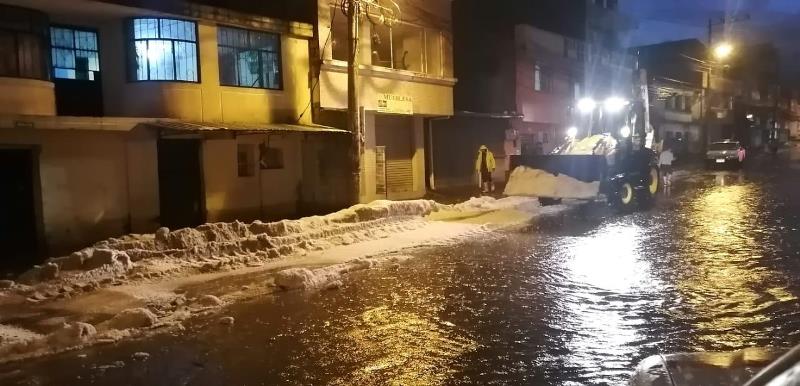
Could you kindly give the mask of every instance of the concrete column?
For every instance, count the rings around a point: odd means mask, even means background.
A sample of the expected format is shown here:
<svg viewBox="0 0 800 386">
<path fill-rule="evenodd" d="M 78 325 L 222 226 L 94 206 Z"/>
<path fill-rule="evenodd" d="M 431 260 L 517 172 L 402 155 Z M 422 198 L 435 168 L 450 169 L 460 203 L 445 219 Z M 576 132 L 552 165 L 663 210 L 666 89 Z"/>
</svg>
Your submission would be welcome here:
<svg viewBox="0 0 800 386">
<path fill-rule="evenodd" d="M 375 112 L 365 111 L 365 123 L 364 127 L 365 141 L 365 145 L 363 159 L 363 169 L 362 171 L 360 201 L 363 203 L 372 201 L 378 198 L 376 195 L 376 171 L 375 167 L 376 163 L 375 149 L 376 143 Z"/>
<path fill-rule="evenodd" d="M 424 134 L 424 118 L 421 116 L 414 116 L 413 121 L 413 140 L 414 152 L 412 160 L 413 191 L 416 196 L 424 196 L 426 190 L 425 187 L 425 157 Z"/>
</svg>

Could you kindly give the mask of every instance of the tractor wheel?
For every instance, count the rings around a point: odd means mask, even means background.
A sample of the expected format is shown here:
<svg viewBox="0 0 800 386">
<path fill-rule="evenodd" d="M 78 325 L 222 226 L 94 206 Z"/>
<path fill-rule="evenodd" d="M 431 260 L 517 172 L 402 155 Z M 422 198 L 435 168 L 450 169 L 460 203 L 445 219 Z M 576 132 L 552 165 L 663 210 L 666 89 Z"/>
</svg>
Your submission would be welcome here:
<svg viewBox="0 0 800 386">
<path fill-rule="evenodd" d="M 657 194 L 660 187 L 660 173 L 657 167 L 651 167 L 649 175 L 650 181 L 649 180 L 648 190 L 651 196 L 655 196 Z"/>
<path fill-rule="evenodd" d="M 616 202 L 618 209 L 623 212 L 632 212 L 636 207 L 636 194 L 635 190 L 633 186 L 630 182 L 625 182 L 620 186 Z"/>
</svg>

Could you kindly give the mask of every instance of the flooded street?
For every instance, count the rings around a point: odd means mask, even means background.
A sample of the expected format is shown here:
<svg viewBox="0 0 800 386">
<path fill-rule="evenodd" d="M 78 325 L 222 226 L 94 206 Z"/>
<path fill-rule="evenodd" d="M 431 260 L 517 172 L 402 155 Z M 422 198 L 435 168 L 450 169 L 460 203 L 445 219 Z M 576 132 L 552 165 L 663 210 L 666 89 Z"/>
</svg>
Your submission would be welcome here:
<svg viewBox="0 0 800 386">
<path fill-rule="evenodd" d="M 650 211 L 624 216 L 613 215 L 602 207 L 586 207 L 541 220 L 524 231 L 500 234 L 449 248 L 412 251 L 415 258 L 398 267 L 359 272 L 346 278 L 342 289 L 312 293 L 297 292 L 231 306 L 222 313 L 236 319 L 234 326 L 219 325 L 217 315 L 192 321 L 183 332 L 0 366 L 0 383 L 5 385 L 84 384 L 308 385 L 511 384 L 624 384 L 638 360 L 656 353 L 687 351 L 726 351 L 757 346 L 785 347 L 800 343 L 800 217 L 800 165 L 787 154 L 777 161 L 766 158 L 753 161 L 744 172 L 698 172 L 681 181 Z M 134 352 L 149 352 L 147 360 L 132 360 Z"/>
</svg>

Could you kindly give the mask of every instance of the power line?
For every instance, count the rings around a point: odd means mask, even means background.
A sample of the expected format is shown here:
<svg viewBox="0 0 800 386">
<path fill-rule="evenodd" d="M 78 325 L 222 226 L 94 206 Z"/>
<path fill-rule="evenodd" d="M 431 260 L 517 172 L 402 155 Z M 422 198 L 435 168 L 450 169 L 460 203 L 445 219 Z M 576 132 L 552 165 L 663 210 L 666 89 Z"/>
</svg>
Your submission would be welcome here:
<svg viewBox="0 0 800 386">
<path fill-rule="evenodd" d="M 329 43 L 331 42 L 333 33 L 333 28 L 337 12 L 335 11 L 332 13 L 328 36 L 327 37 L 320 52 L 320 56 L 318 62 L 318 66 L 316 70 L 316 75 L 314 81 L 310 90 L 310 94 L 309 101 L 305 108 L 300 114 L 296 120 L 298 124 L 303 117 L 308 111 L 313 103 L 314 93 L 319 84 L 321 72 L 321 66 L 324 59 L 324 53 Z"/>
</svg>

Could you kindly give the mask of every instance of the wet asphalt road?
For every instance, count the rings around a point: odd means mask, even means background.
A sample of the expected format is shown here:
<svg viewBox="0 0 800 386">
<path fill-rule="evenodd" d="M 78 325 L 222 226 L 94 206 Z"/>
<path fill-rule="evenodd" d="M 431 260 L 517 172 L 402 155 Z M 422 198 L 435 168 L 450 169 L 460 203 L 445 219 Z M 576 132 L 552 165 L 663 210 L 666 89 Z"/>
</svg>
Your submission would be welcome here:
<svg viewBox="0 0 800 386">
<path fill-rule="evenodd" d="M 294 293 L 231 306 L 224 314 L 236 317 L 235 327 L 220 326 L 214 318 L 194 320 L 185 332 L 0 366 L 0 384 L 197 385 L 558 384 L 624 384 L 637 361 L 660 352 L 731 350 L 756 346 L 788 346 L 800 343 L 800 181 L 800 154 L 786 153 L 779 159 L 754 159 L 743 172 L 698 172 L 676 184 L 650 211 L 624 216 L 613 215 L 601 207 L 588 207 L 538 221 L 528 230 L 473 240 L 452 248 L 416 251 L 419 256 L 397 270 L 379 269 L 350 275 L 340 290 L 308 294 Z M 130 359 L 137 350 L 151 353 L 145 362 Z"/>
</svg>

